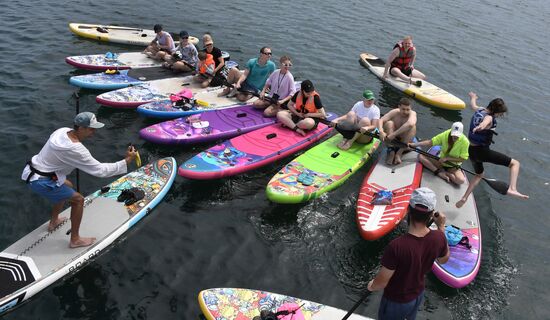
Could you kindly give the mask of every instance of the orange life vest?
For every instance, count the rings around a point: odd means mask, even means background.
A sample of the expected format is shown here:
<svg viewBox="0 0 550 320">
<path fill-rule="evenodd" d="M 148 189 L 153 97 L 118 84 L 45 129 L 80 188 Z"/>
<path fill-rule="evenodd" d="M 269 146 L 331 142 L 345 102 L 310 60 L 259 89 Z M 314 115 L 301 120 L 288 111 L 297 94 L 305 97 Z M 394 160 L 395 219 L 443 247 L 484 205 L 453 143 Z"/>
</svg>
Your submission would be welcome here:
<svg viewBox="0 0 550 320">
<path fill-rule="evenodd" d="M 212 75 L 214 70 L 215 70 L 215 63 L 212 54 L 207 54 L 206 57 L 207 58 L 203 61 L 199 61 L 199 73 L 202 74 L 208 74 Z"/>
<path fill-rule="evenodd" d="M 395 48 L 399 48 L 399 54 L 391 63 L 391 67 L 396 67 L 400 69 L 401 70 L 407 70 L 411 68 L 410 64 L 415 55 L 415 48 L 414 46 L 410 47 L 406 52 L 402 44 L 402 42 L 398 42 L 394 47 L 395 50 Z"/>
<path fill-rule="evenodd" d="M 315 91 L 313 91 L 313 94 L 308 98 L 307 99 L 305 104 L 303 104 L 303 95 L 301 90 L 300 90 L 297 96 L 295 104 L 295 109 L 299 112 L 304 114 L 307 113 L 316 113 L 317 111 L 314 101 L 315 96 L 319 96 L 319 94 Z"/>
</svg>

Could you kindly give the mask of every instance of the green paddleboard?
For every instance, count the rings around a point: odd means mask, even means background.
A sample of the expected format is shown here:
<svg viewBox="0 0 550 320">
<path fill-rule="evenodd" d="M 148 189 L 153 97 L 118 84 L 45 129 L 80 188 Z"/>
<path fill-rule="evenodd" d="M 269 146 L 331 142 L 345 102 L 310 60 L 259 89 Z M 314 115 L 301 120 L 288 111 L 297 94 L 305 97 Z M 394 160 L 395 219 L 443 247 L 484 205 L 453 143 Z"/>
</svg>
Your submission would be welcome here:
<svg viewBox="0 0 550 320">
<path fill-rule="evenodd" d="M 337 144 L 344 138 L 338 134 L 309 150 L 292 161 L 279 171 L 268 183 L 266 191 L 267 196 L 271 201 L 279 203 L 301 203 L 315 198 L 338 187 L 367 162 L 378 147 L 380 142 L 377 138 L 366 144 L 354 143 L 350 149 L 345 151 L 338 148 Z"/>
</svg>

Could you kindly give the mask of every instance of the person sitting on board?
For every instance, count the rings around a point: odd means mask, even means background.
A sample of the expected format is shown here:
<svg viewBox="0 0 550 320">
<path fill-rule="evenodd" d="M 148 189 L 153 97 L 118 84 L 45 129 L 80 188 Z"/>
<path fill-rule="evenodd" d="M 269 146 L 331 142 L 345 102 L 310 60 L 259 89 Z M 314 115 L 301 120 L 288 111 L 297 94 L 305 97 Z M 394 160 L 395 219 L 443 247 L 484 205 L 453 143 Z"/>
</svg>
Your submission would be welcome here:
<svg viewBox="0 0 550 320">
<path fill-rule="evenodd" d="M 425 286 L 425 275 L 430 271 L 436 259 L 441 265 L 448 261 L 450 253 L 445 234 L 445 228 L 446 216 L 441 212 L 434 214 L 436 203 L 436 195 L 431 189 L 423 187 L 413 190 L 408 208 L 409 225 L 407 233 L 391 241 L 384 251 L 381 261 L 381 267 L 376 275 L 368 284 L 367 289 L 372 292 L 384 289 L 378 312 L 378 319 L 402 319 L 415 320 L 418 309 L 423 301 Z M 432 230 L 426 226 L 432 218 L 437 226 L 437 230 Z"/>
<path fill-rule="evenodd" d="M 280 69 L 275 70 L 269 77 L 259 95 L 259 99 L 254 102 L 254 107 L 260 109 L 264 109 L 264 115 L 267 117 L 271 117 L 276 116 L 277 112 L 288 108 L 287 104 L 296 92 L 293 76 L 289 70 L 292 65 L 290 57 L 286 56 L 282 56 L 280 59 Z M 266 98 L 266 93 L 269 89 L 269 95 Z"/>
<path fill-rule="evenodd" d="M 501 98 L 492 99 L 486 108 L 479 107 L 477 104 L 478 97 L 476 93 L 470 91 L 470 105 L 474 112 L 470 124 L 468 135 L 470 142 L 469 151 L 470 159 L 476 173 L 461 199 L 455 204 L 458 208 L 462 207 L 473 190 L 483 177 L 484 169 L 483 162 L 509 167 L 510 171 L 510 184 L 506 194 L 523 199 L 527 199 L 530 197 L 517 191 L 517 183 L 520 167 L 520 162 L 504 154 L 490 149 L 497 124 L 496 118 L 502 117 L 507 111 L 507 106 Z"/>
<path fill-rule="evenodd" d="M 198 56 L 199 62 L 197 66 L 196 75 L 193 79 L 195 83 L 196 82 L 201 83 L 201 87 L 204 88 L 208 87 L 210 83 L 212 78 L 214 77 L 215 63 L 212 55 L 202 51 L 197 54 Z"/>
<path fill-rule="evenodd" d="M 275 71 L 276 67 L 274 63 L 270 60 L 272 55 L 271 47 L 262 47 L 260 50 L 260 56 L 257 58 L 253 58 L 248 61 L 244 73 L 241 73 L 237 68 L 232 68 L 229 73 L 227 79 L 227 83 L 234 86 L 233 91 L 230 95 L 230 87 L 224 89 L 220 96 L 228 95 L 230 97 L 236 94 L 237 99 L 242 102 L 245 102 L 254 96 L 258 96 L 260 91 L 264 86 L 269 76 Z"/>
<path fill-rule="evenodd" d="M 181 31 L 179 34 L 180 38 L 179 43 L 171 55 L 166 54 L 164 57 L 165 63 L 164 61 L 163 66 L 177 71 L 188 72 L 193 71 L 197 68 L 198 60 L 198 53 L 194 45 L 189 42 L 189 35 L 187 31 Z"/>
<path fill-rule="evenodd" d="M 459 121 L 452 124 L 451 128 L 441 133 L 429 140 L 415 143 L 409 143 L 409 147 L 425 147 L 429 148 L 433 146 L 442 146 L 439 155 L 439 160 L 420 154 L 419 159 L 423 166 L 444 180 L 459 185 L 464 183 L 466 179 L 464 173 L 460 168 L 461 163 L 467 160 L 469 156 L 468 149 L 470 144 L 468 139 L 463 133 L 463 124 Z"/>
<path fill-rule="evenodd" d="M 102 163 L 94 158 L 82 142 L 92 136 L 98 128 L 102 128 L 104 124 L 97 121 L 96 116 L 90 112 L 83 112 L 74 117 L 74 128 L 61 128 L 52 133 L 48 140 L 39 153 L 28 162 L 23 171 L 21 178 L 27 182 L 30 189 L 34 192 L 46 198 L 53 203 L 48 231 L 53 231 L 67 219 L 59 216 L 67 200 L 71 205 L 71 231 L 69 247 L 73 248 L 87 246 L 95 242 L 95 238 L 80 237 L 79 230 L 83 214 L 84 197 L 73 189 L 73 184 L 65 178 L 76 168 L 97 177 L 108 177 L 126 173 L 128 164 L 136 158 L 136 150 L 132 147 L 128 147 L 125 158 L 115 163 Z"/>
<path fill-rule="evenodd" d="M 372 140 L 372 136 L 363 133 L 369 132 L 377 128 L 380 117 L 380 110 L 378 106 L 374 104 L 375 100 L 375 96 L 371 90 L 365 90 L 362 95 L 364 100 L 356 102 L 348 113 L 333 120 L 336 130 L 345 138 L 336 146 L 343 150 L 348 150 L 356 140 L 358 143 L 367 144 Z"/>
<path fill-rule="evenodd" d="M 226 66 L 222 51 L 218 48 L 214 46 L 214 43 L 212 37 L 209 33 L 205 33 L 202 38 L 204 47 L 203 51 L 208 54 L 211 54 L 215 63 L 214 77 L 208 79 L 209 86 L 214 87 L 220 86 L 226 83 L 228 74 L 230 70 Z"/>
<path fill-rule="evenodd" d="M 303 136 L 306 136 L 306 131 L 315 129 L 319 122 L 320 118 L 326 118 L 326 114 L 320 99 L 319 95 L 315 90 L 311 80 L 304 80 L 301 84 L 301 90 L 295 93 L 288 104 L 288 110 L 282 110 L 277 113 L 277 118 L 282 124 Z"/>
<path fill-rule="evenodd" d="M 162 61 L 167 54 L 169 55 L 173 54 L 175 50 L 175 46 L 174 41 L 171 35 L 167 32 L 163 31 L 162 25 L 156 24 L 153 29 L 156 34 L 156 36 L 146 48 L 143 52 L 149 57 L 153 59 Z"/>
<path fill-rule="evenodd" d="M 416 112 L 412 110 L 412 101 L 407 98 L 401 98 L 398 104 L 398 108 L 392 110 L 379 119 L 378 126 L 381 141 L 390 142 L 395 139 L 405 144 L 404 148 L 389 146 L 386 161 L 387 165 L 398 164 L 402 163 L 401 156 L 407 149 L 406 144 L 412 141 L 416 134 L 416 130 L 417 116 Z"/>
<path fill-rule="evenodd" d="M 401 79 L 409 83 L 413 83 L 413 78 L 423 80 L 427 77 L 422 73 L 414 68 L 414 64 L 416 56 L 416 49 L 413 44 L 412 40 L 412 36 L 406 36 L 395 45 L 385 65 L 383 77 L 388 78 L 388 72 L 392 75 Z M 420 86 L 422 82 L 416 82 L 416 85 Z"/>
</svg>

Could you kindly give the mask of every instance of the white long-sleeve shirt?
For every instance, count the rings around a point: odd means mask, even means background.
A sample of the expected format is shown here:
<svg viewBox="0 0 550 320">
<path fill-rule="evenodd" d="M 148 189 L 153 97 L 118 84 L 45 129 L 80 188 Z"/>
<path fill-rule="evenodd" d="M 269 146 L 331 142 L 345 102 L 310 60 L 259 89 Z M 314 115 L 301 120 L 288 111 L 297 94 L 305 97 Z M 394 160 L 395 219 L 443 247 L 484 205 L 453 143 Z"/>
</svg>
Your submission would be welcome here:
<svg viewBox="0 0 550 320">
<path fill-rule="evenodd" d="M 127 165 L 124 159 L 114 163 L 102 163 L 95 159 L 84 145 L 80 142 L 74 143 L 69 137 L 67 133 L 73 129 L 67 128 L 61 128 L 52 133 L 50 137 L 44 146 L 38 154 L 32 157 L 32 164 L 35 169 L 44 172 L 55 172 L 58 178 L 57 185 L 62 185 L 70 173 L 77 168 L 91 175 L 99 177 L 107 177 L 127 173 Z M 31 172 L 27 164 L 23 171 L 21 178 L 25 181 Z M 34 181 L 42 176 L 35 174 L 31 177 L 30 181 Z"/>
</svg>

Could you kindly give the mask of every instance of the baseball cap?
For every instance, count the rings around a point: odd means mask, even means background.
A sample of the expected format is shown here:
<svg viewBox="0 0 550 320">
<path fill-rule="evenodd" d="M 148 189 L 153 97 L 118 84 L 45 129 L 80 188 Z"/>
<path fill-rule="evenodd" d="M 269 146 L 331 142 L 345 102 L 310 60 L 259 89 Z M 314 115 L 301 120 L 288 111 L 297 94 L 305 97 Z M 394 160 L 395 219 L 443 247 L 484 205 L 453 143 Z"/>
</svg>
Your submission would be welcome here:
<svg viewBox="0 0 550 320">
<path fill-rule="evenodd" d="M 370 90 L 365 90 L 362 95 L 363 95 L 363 97 L 367 100 L 371 100 L 375 99 L 375 97 L 372 91 Z"/>
<path fill-rule="evenodd" d="M 463 124 L 460 122 L 456 122 L 452 124 L 451 129 L 450 135 L 452 136 L 459 137 L 463 132 Z"/>
<path fill-rule="evenodd" d="M 90 128 L 98 129 L 103 127 L 105 123 L 98 122 L 96 117 L 94 113 L 88 112 L 82 112 L 77 115 L 74 119 L 74 124 L 79 127 Z"/>
<path fill-rule="evenodd" d="M 153 28 L 154 32 L 157 33 L 163 29 L 162 25 L 158 24 L 155 24 Z"/>
<path fill-rule="evenodd" d="M 181 30 L 179 34 L 180 38 L 188 38 L 189 36 L 188 32 L 184 30 Z"/>
<path fill-rule="evenodd" d="M 412 193 L 411 198 L 409 203 L 411 207 L 417 210 L 423 211 L 430 212 L 434 211 L 437 203 L 435 193 L 431 189 L 424 187 L 415 189 Z M 416 207 L 420 205 L 422 207 Z"/>
<path fill-rule="evenodd" d="M 307 93 L 314 91 L 314 87 L 311 81 L 309 80 L 303 80 L 301 84 L 301 90 Z"/>
</svg>

